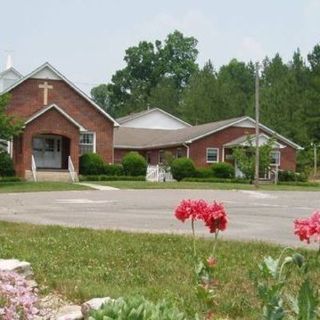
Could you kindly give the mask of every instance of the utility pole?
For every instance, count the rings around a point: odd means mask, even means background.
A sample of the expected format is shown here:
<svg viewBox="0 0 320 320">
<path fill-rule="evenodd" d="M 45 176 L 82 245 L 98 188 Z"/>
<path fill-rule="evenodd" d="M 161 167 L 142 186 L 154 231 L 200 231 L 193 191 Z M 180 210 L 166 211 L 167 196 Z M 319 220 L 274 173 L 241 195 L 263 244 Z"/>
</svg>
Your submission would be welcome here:
<svg viewBox="0 0 320 320">
<path fill-rule="evenodd" d="M 314 179 L 316 179 L 317 173 L 317 144 L 315 143 L 313 144 L 314 148 Z"/>
<path fill-rule="evenodd" d="M 255 133 L 256 137 L 255 142 L 256 146 L 255 151 L 255 180 L 254 182 L 255 188 L 259 188 L 259 62 L 256 62 L 255 85 L 255 118 L 256 122 L 255 127 Z"/>
</svg>

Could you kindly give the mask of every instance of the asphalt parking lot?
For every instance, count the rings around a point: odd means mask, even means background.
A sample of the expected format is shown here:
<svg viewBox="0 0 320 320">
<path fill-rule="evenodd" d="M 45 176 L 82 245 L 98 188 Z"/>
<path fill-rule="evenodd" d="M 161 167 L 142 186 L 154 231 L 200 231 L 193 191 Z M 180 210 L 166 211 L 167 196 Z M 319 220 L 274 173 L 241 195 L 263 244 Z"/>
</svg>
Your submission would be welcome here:
<svg viewBox="0 0 320 320">
<path fill-rule="evenodd" d="M 260 240 L 287 245 L 297 246 L 301 244 L 293 234 L 293 220 L 298 217 L 309 216 L 314 209 L 320 209 L 320 192 L 314 192 L 257 191 L 195 190 L 111 190 L 107 191 L 90 190 L 86 191 L 48 192 L 9 194 L 0 194 L 0 221 L 25 222 L 36 224 L 60 225 L 141 232 L 190 233 L 190 226 L 177 221 L 173 215 L 174 208 L 183 199 L 189 198 L 194 199 L 216 200 L 225 203 L 230 220 L 228 230 L 223 233 L 223 238 L 241 240 Z M 207 234 L 206 229 L 199 225 L 198 232 L 203 235 Z"/>
</svg>

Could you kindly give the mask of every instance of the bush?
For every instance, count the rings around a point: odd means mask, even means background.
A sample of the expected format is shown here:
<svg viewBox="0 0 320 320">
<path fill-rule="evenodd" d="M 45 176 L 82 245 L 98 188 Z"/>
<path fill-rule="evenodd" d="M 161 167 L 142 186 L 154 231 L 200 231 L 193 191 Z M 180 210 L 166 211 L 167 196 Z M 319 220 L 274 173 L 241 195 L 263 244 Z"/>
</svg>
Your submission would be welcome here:
<svg viewBox="0 0 320 320">
<path fill-rule="evenodd" d="M 23 180 L 19 177 L 15 176 L 12 176 L 8 177 L 0 177 L 0 183 L 15 182 L 20 182 Z"/>
<path fill-rule="evenodd" d="M 83 176 L 83 175 L 79 177 L 80 181 L 145 181 L 145 176 L 118 176 L 100 175 L 89 175 Z"/>
<path fill-rule="evenodd" d="M 178 181 L 180 181 L 185 178 L 190 177 L 194 177 L 196 174 L 196 170 L 194 166 L 194 164 L 192 160 L 188 158 L 178 158 L 173 161 L 171 165 L 171 171 L 173 178 L 177 180 Z"/>
<path fill-rule="evenodd" d="M 219 163 L 217 163 L 212 166 L 211 169 L 213 173 L 213 176 L 217 178 L 228 179 L 234 178 L 235 174 L 235 170 L 233 166 L 229 163 L 223 162 Z"/>
<path fill-rule="evenodd" d="M 186 182 L 193 182 L 216 183 L 237 183 L 246 184 L 250 184 L 250 180 L 241 178 L 226 179 L 220 178 L 201 178 L 196 177 L 192 178 L 184 178 L 183 181 Z"/>
<path fill-rule="evenodd" d="M 129 153 L 125 155 L 122 161 L 122 164 L 125 175 L 132 176 L 145 176 L 147 171 L 147 163 L 143 156 L 142 156 L 137 152 L 129 152 Z"/>
<path fill-rule="evenodd" d="M 307 180 L 305 174 L 297 173 L 292 171 L 282 170 L 280 172 L 279 170 L 278 177 L 279 181 L 284 182 L 306 182 Z"/>
<path fill-rule="evenodd" d="M 196 177 L 199 178 L 211 178 L 213 177 L 213 173 L 211 169 L 209 168 L 197 168 L 196 171 Z"/>
<path fill-rule="evenodd" d="M 124 171 L 122 165 L 110 164 L 105 164 L 104 167 L 103 171 L 103 175 L 112 176 L 124 176 Z"/>
<path fill-rule="evenodd" d="M 100 155 L 96 153 L 85 153 L 80 157 L 80 161 L 79 168 L 80 174 L 87 175 L 96 175 L 103 174 L 104 172 L 105 163 Z"/>
<path fill-rule="evenodd" d="M 5 177 L 11 177 L 15 175 L 15 172 L 13 162 L 9 154 L 6 152 L 1 151 L 0 154 L 0 176 Z"/>
<path fill-rule="evenodd" d="M 110 300 L 102 306 L 99 310 L 89 312 L 89 320 L 102 320 L 106 319 L 111 320 L 136 319 L 143 320 L 183 320 L 187 319 L 185 315 L 171 305 L 164 301 L 156 304 L 149 301 L 141 297 L 131 297 L 127 298 L 119 298 L 115 300 Z"/>
</svg>

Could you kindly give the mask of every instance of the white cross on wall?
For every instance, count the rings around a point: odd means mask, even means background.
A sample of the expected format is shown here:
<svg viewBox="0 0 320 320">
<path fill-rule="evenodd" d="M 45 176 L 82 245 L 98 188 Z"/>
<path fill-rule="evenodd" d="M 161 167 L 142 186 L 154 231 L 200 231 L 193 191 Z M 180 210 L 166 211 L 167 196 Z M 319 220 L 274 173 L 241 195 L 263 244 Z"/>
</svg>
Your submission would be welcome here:
<svg viewBox="0 0 320 320">
<path fill-rule="evenodd" d="M 48 91 L 49 89 L 53 89 L 53 86 L 48 84 L 49 83 L 45 82 L 44 83 L 39 85 L 40 90 L 41 89 L 44 89 L 44 105 L 47 105 L 48 103 Z"/>
</svg>

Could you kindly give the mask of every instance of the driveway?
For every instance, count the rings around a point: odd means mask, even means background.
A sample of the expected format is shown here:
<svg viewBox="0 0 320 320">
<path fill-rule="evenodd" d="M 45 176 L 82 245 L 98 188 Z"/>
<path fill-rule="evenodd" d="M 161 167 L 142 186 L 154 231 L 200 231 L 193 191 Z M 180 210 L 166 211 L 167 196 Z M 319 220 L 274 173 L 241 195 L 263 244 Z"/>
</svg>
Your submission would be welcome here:
<svg viewBox="0 0 320 320">
<path fill-rule="evenodd" d="M 142 232 L 190 233 L 189 224 L 182 224 L 173 217 L 173 210 L 180 200 L 187 198 L 196 199 L 216 200 L 224 203 L 230 216 L 230 222 L 228 230 L 223 233 L 223 237 L 230 239 L 245 240 L 262 240 L 287 245 L 297 246 L 301 244 L 293 234 L 293 220 L 298 217 L 309 216 L 313 210 L 320 207 L 320 192 L 288 192 L 204 190 L 121 190 L 103 191 L 91 190 L 88 191 L 48 192 L 9 194 L 0 194 L 0 220 L 38 224 L 43 224 L 87 227 L 91 228 L 124 230 Z M 208 232 L 200 225 L 197 230 L 205 236 Z"/>
</svg>

